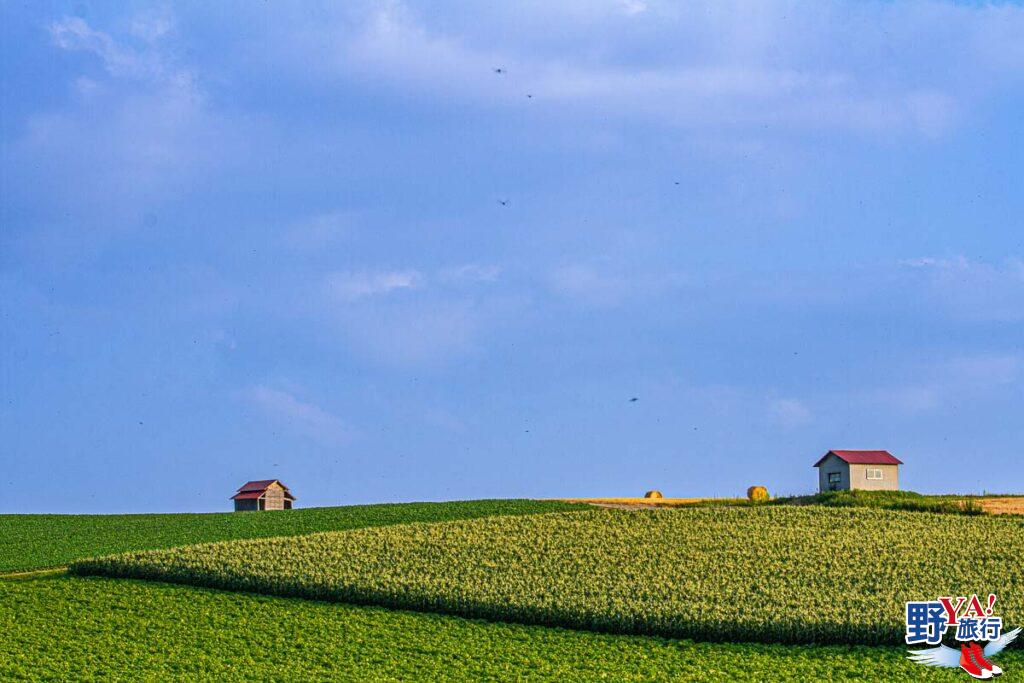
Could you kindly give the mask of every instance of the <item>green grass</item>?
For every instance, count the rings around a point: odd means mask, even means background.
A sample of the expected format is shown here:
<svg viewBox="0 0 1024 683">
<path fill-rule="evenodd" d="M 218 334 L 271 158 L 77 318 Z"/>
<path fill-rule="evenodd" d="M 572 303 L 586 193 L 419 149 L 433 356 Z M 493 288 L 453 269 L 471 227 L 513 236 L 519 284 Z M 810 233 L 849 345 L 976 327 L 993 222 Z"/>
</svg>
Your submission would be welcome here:
<svg viewBox="0 0 1024 683">
<path fill-rule="evenodd" d="M 282 536 L 410 522 L 430 522 L 498 515 L 520 515 L 582 508 L 565 503 L 520 500 L 482 500 L 439 503 L 412 503 L 301 509 L 275 512 L 185 514 L 85 515 L 0 515 L 0 572 L 60 566 L 85 557 L 137 550 L 166 548 L 202 542 Z"/>
<path fill-rule="evenodd" d="M 907 491 L 870 491 L 855 490 L 851 491 L 834 491 L 804 496 L 783 497 L 772 500 L 770 504 L 777 505 L 818 505 L 830 507 L 851 507 L 884 509 L 945 514 L 955 514 L 973 516 L 985 514 L 980 505 L 968 497 L 947 495 L 941 496 L 920 494 Z"/>
<path fill-rule="evenodd" d="M 1000 595 L 999 611 L 1008 624 L 1024 624 L 1024 520 L 1017 518 L 947 516 L 852 508 L 756 506 L 643 511 L 592 510 L 553 515 L 502 517 L 424 525 L 405 525 L 285 538 L 222 543 L 83 561 L 71 568 L 78 573 L 153 579 L 213 587 L 463 615 L 497 620 L 605 631 L 725 641 L 886 644 L 901 640 L 904 601 L 973 593 Z"/>
<path fill-rule="evenodd" d="M 962 681 L 962 674 L 925 668 L 907 661 L 903 648 L 830 647 L 710 644 L 472 621 L 457 618 L 133 581 L 59 576 L 51 578 L 0 582 L 0 680 L 84 680 L 135 681 L 198 680 L 435 680 L 439 681 L 536 680 L 585 681 L 745 680 L 754 681 L 883 680 Z M 996 659 L 1008 671 L 1001 681 L 1024 680 L 1024 652 L 1017 648 Z"/>
</svg>

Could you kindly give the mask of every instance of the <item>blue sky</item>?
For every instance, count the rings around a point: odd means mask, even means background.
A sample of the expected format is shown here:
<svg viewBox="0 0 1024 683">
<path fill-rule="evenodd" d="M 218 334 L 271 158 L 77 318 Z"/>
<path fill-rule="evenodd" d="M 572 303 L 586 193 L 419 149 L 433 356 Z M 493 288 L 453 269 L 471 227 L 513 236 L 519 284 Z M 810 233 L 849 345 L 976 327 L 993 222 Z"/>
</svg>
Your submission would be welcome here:
<svg viewBox="0 0 1024 683">
<path fill-rule="evenodd" d="M 227 498 L 245 479 L 282 478 L 306 505 L 456 498 L 636 495 L 652 487 L 678 496 L 733 495 L 756 483 L 783 494 L 809 491 L 816 483 L 813 462 L 828 448 L 887 448 L 905 460 L 904 486 L 922 491 L 1024 491 L 1024 225 L 1024 9 L 1019 5 L 854 2 L 676 3 L 592 0 L 561 3 L 6 3 L 1 7 L 2 137 L 0 512 L 227 510 Z"/>
</svg>

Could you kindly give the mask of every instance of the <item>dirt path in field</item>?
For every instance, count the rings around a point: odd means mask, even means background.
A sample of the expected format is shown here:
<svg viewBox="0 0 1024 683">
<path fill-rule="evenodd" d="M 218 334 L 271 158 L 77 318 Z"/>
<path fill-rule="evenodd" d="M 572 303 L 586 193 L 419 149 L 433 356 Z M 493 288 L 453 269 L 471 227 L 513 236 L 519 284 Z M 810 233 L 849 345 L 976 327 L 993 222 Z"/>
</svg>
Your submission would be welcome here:
<svg viewBox="0 0 1024 683">
<path fill-rule="evenodd" d="M 14 580 L 35 577 L 45 575 L 63 573 L 69 569 L 65 566 L 52 568 L 25 571 L 5 572 L 0 572 L 0 580 Z"/>
<path fill-rule="evenodd" d="M 1024 515 L 1024 497 L 1002 497 L 998 498 L 979 498 L 973 500 L 978 504 L 989 514 L 1017 514 Z"/>
<path fill-rule="evenodd" d="M 630 510 L 655 509 L 659 507 L 668 507 L 666 506 L 661 506 L 637 503 L 632 504 L 626 503 L 587 503 L 591 506 L 610 509 Z"/>
<path fill-rule="evenodd" d="M 583 503 L 597 507 L 612 509 L 636 510 L 642 509 L 687 507 L 710 499 L 694 498 L 654 498 L 650 499 L 644 498 L 571 498 L 569 499 L 557 499 L 563 502 L 574 503 Z"/>
<path fill-rule="evenodd" d="M 563 499 L 567 502 L 584 503 L 592 506 L 610 509 L 633 510 L 687 507 L 706 499 L 610 499 Z M 968 498 L 981 507 L 986 513 L 996 515 L 1006 515 L 1011 514 L 1024 515 L 1024 496 L 1006 496 L 987 498 Z"/>
</svg>

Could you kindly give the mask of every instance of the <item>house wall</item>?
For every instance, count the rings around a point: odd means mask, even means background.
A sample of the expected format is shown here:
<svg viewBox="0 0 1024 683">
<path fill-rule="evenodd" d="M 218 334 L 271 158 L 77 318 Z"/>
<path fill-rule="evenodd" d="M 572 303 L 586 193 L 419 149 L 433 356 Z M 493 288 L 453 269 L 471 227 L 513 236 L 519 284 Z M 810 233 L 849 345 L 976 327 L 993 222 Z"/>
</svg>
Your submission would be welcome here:
<svg viewBox="0 0 1024 683">
<path fill-rule="evenodd" d="M 857 465 L 849 465 L 849 475 L 852 488 L 858 490 L 899 490 L 898 465 Z M 882 470 L 882 480 L 867 479 L 867 469 L 877 469 Z"/>
<path fill-rule="evenodd" d="M 284 488 L 279 484 L 275 482 L 269 486 L 264 495 L 265 505 L 264 510 L 283 510 L 285 507 Z"/>
<path fill-rule="evenodd" d="M 254 499 L 246 499 L 242 500 L 234 500 L 235 505 L 234 507 L 235 511 L 254 511 L 258 509 L 257 504 L 258 501 Z"/>
<path fill-rule="evenodd" d="M 825 492 L 831 490 L 828 483 L 828 475 L 831 473 L 838 473 L 841 475 L 838 490 L 849 490 L 851 482 L 849 466 L 846 462 L 834 455 L 830 455 L 818 466 L 819 474 L 819 492 Z"/>
<path fill-rule="evenodd" d="M 841 474 L 838 490 L 899 490 L 899 465 L 864 465 L 856 464 L 852 465 L 833 455 L 829 455 L 818 468 L 819 472 L 819 492 L 825 492 L 830 490 L 828 482 L 828 473 L 837 472 Z M 881 469 L 884 477 L 880 480 L 868 480 L 867 475 L 867 469 Z"/>
</svg>

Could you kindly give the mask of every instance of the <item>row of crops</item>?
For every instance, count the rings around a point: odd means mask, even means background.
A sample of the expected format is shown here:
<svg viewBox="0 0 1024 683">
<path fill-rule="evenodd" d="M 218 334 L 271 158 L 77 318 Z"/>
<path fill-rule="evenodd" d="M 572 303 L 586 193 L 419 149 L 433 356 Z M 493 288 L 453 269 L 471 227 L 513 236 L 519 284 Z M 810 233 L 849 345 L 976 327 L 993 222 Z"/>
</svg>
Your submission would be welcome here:
<svg viewBox="0 0 1024 683">
<path fill-rule="evenodd" d="M 774 642 L 894 644 L 902 641 L 904 601 L 993 591 L 1000 595 L 999 609 L 1007 625 L 1024 623 L 1024 520 L 1009 518 L 947 516 L 879 510 L 770 507 L 625 512 L 605 510 L 395 526 L 284 538 L 218 543 L 81 561 L 71 568 L 76 573 L 152 579 L 230 589 L 456 614 L 465 616 L 602 631 L 703 639 Z"/>
</svg>

